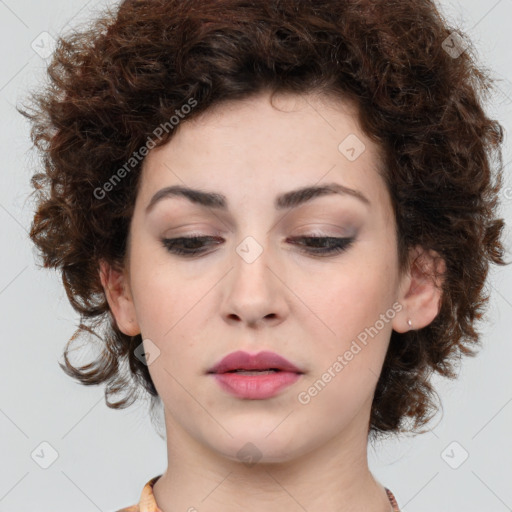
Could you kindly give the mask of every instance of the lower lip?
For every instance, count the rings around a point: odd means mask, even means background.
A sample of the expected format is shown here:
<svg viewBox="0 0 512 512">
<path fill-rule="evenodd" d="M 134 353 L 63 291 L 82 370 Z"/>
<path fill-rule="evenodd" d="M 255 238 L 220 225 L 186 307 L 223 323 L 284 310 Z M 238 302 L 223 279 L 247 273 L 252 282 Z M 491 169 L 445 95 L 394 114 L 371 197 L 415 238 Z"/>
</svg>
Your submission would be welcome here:
<svg viewBox="0 0 512 512">
<path fill-rule="evenodd" d="M 273 397 L 284 388 L 294 383 L 300 378 L 301 374 L 285 371 L 280 371 L 274 373 L 258 375 L 245 375 L 238 373 L 233 373 L 213 374 L 217 381 L 224 390 L 240 398 L 249 399 L 265 399 Z"/>
</svg>

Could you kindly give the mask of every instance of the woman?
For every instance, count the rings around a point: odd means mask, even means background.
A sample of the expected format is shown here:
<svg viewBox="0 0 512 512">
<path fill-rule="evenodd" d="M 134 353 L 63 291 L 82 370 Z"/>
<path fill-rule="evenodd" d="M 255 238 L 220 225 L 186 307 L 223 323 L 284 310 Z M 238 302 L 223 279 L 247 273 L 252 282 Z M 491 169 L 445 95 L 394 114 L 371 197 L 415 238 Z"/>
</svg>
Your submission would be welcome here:
<svg viewBox="0 0 512 512">
<path fill-rule="evenodd" d="M 49 70 L 53 85 L 36 96 L 34 110 L 21 112 L 34 122 L 33 140 L 45 156 L 45 170 L 32 178 L 40 194 L 31 234 L 48 267 L 60 267 L 70 302 L 81 315 L 81 326 L 66 348 L 64 371 L 86 385 L 106 383 L 110 408 L 128 407 L 144 389 L 165 414 L 168 468 L 144 484 L 139 503 L 119 511 L 313 510 L 386 512 L 399 510 L 394 494 L 369 472 L 366 445 L 377 437 L 402 432 L 421 432 L 437 410 L 430 379 L 433 372 L 454 378 L 453 364 L 462 355 L 472 354 L 480 340 L 475 325 L 488 299 L 482 292 L 490 263 L 505 265 L 500 237 L 504 222 L 495 216 L 500 186 L 502 126 L 485 115 L 480 98 L 492 82 L 476 65 L 466 40 L 447 25 L 430 0 L 392 2 L 345 1 L 131 0 L 80 33 L 61 38 Z M 73 367 L 66 354 L 78 335 L 89 332 L 102 338 L 104 353 L 93 365 Z"/>
</svg>

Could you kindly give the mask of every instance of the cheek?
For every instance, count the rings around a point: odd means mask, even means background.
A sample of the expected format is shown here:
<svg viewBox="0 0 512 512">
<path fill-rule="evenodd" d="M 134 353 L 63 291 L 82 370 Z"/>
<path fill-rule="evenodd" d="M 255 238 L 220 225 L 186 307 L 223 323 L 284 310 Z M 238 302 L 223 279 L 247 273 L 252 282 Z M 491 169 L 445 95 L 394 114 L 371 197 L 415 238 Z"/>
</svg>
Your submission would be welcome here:
<svg viewBox="0 0 512 512">
<path fill-rule="evenodd" d="M 204 336 L 204 324 L 213 314 L 209 300 L 209 292 L 218 280 L 215 276 L 207 276 L 199 272 L 183 272 L 183 265 L 173 264 L 165 254 L 153 245 L 151 250 L 134 252 L 131 259 L 132 263 L 131 280 L 136 313 L 143 339 L 150 339 L 159 349 L 167 368 L 171 371 L 180 373 L 183 366 L 191 365 L 198 367 L 197 356 L 194 365 L 192 361 L 198 350 Z M 149 369 L 153 372 L 159 372 L 157 363 Z"/>
<path fill-rule="evenodd" d="M 378 262 L 354 258 L 346 262 L 337 269 L 324 274 L 316 273 L 313 286 L 310 277 L 302 281 L 302 285 L 297 293 L 316 315 L 316 330 L 324 331 L 325 349 L 338 349 L 365 329 L 375 323 L 391 307 L 393 295 L 392 290 L 393 276 L 389 267 Z"/>
<path fill-rule="evenodd" d="M 197 286 L 194 281 L 187 281 L 179 271 L 179 266 L 173 265 L 170 259 L 155 240 L 147 239 L 143 236 L 139 236 L 140 243 L 133 246 L 130 261 L 130 271 L 131 285 L 136 313 L 142 333 L 145 337 L 153 337 L 160 340 L 164 338 L 170 329 L 174 330 L 179 318 L 183 317 L 190 308 L 188 304 L 194 295 L 194 290 Z"/>
<path fill-rule="evenodd" d="M 324 279 L 319 284 L 322 292 L 310 293 L 309 298 L 314 305 L 313 309 L 318 316 L 311 320 L 310 333 L 315 341 L 314 362 L 313 370 L 300 389 L 304 401 L 298 401 L 310 411 L 310 421 L 314 423 L 316 428 L 326 428 L 319 419 L 326 417 L 323 411 L 329 410 L 331 419 L 330 428 L 335 432 L 340 426 L 349 422 L 367 402 L 371 402 L 386 353 L 392 328 L 391 324 L 394 314 L 388 280 L 382 273 L 383 267 L 373 267 L 375 271 L 370 271 L 368 266 L 363 265 L 346 272 L 335 279 Z"/>
</svg>

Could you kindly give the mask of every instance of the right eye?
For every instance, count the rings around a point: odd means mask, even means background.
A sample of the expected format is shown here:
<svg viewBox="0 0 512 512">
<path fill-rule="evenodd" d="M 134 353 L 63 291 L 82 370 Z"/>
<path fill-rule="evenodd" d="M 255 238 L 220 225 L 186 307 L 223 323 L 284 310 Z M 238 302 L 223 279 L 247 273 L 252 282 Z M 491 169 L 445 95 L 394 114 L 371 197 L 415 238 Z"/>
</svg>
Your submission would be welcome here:
<svg viewBox="0 0 512 512">
<path fill-rule="evenodd" d="M 161 241 L 165 248 L 171 253 L 179 255 L 191 256 L 205 252 L 205 241 L 213 241 L 218 240 L 218 237 L 208 236 L 198 236 L 194 237 L 182 237 L 169 239 L 164 237 Z"/>
</svg>

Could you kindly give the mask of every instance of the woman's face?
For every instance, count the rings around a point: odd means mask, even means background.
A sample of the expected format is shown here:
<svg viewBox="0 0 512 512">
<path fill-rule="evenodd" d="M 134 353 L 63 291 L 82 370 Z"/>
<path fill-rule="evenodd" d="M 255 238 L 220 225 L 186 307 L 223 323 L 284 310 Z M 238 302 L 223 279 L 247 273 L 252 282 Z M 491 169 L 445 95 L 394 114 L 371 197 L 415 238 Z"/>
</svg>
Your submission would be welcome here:
<svg viewBox="0 0 512 512">
<path fill-rule="evenodd" d="M 347 438 L 365 443 L 372 399 L 393 328 L 404 332 L 407 316 L 399 300 L 410 279 L 399 275 L 394 217 L 389 195 L 377 169 L 382 162 L 377 147 L 364 135 L 349 104 L 324 97 L 277 95 L 272 108 L 269 93 L 219 106 L 196 119 L 182 122 L 171 142 L 150 152 L 145 161 L 131 226 L 126 294 L 128 298 L 115 314 L 123 331 L 141 332 L 152 378 L 164 405 L 170 442 L 206 447 L 233 460 L 246 456 L 266 461 L 284 461 Z M 207 372 L 222 358 L 235 351 L 278 353 L 302 371 L 285 386 L 265 397 L 258 382 L 281 378 L 244 375 L 226 377 L 242 386 L 252 378 L 255 394 L 235 395 L 222 386 L 219 377 Z M 173 185 L 214 195 L 208 204 L 201 204 L 199 195 L 155 194 Z M 288 195 L 305 187 L 327 187 L 339 193 Z M 163 240 L 195 236 L 209 239 L 188 244 Z M 341 247 L 343 251 L 322 252 L 322 243 L 300 237 L 324 237 L 323 248 Z M 172 249 L 190 250 L 198 247 L 203 251 L 191 256 L 175 253 Z"/>
</svg>

